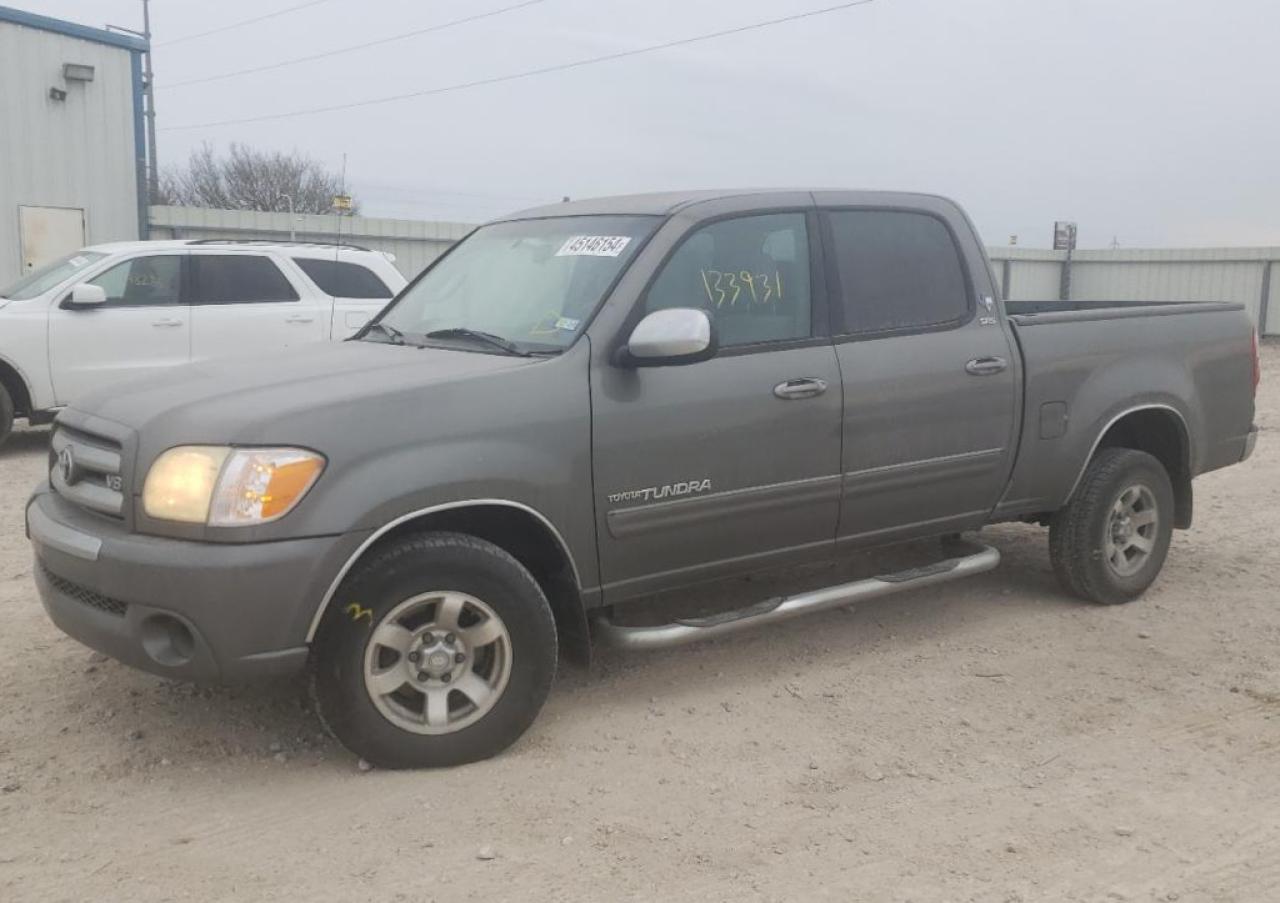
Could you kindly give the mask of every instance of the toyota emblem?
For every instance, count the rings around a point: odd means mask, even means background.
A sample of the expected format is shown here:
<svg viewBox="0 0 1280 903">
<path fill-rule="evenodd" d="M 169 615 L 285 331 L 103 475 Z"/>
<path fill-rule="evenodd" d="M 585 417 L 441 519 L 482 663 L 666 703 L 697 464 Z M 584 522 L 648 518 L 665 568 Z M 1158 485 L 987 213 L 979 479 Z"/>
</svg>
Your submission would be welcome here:
<svg viewBox="0 0 1280 903">
<path fill-rule="evenodd" d="M 76 464 L 73 453 L 70 446 L 65 446 L 58 454 L 58 465 L 60 473 L 65 484 L 72 485 L 78 477 L 76 470 Z"/>
</svg>

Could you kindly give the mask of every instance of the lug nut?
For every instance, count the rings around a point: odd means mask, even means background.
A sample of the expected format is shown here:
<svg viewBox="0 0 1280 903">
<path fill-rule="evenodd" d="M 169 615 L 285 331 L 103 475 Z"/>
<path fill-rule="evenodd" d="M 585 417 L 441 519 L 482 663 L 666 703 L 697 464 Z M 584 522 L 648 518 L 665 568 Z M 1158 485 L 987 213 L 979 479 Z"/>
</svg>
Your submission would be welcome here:
<svg viewBox="0 0 1280 903">
<path fill-rule="evenodd" d="M 459 652 L 454 655 L 455 663 L 460 663 L 464 662 L 466 657 L 464 653 Z"/>
<path fill-rule="evenodd" d="M 455 642 L 455 635 L 452 633 L 448 633 L 445 637 L 445 643 L 448 645 L 453 645 Z"/>
<path fill-rule="evenodd" d="M 431 633 L 425 633 L 421 638 L 421 642 L 425 645 L 430 645 L 434 643 L 435 639 Z"/>
<path fill-rule="evenodd" d="M 446 683 L 450 682 L 452 676 L 448 673 L 446 673 L 441 676 L 441 680 Z"/>
<path fill-rule="evenodd" d="M 418 662 L 420 657 L 419 652 L 415 650 L 408 653 L 407 657 L 410 662 L 414 663 Z"/>
<path fill-rule="evenodd" d="M 417 676 L 420 681 L 424 681 L 428 680 L 429 676 L 426 671 L 419 671 Z"/>
</svg>

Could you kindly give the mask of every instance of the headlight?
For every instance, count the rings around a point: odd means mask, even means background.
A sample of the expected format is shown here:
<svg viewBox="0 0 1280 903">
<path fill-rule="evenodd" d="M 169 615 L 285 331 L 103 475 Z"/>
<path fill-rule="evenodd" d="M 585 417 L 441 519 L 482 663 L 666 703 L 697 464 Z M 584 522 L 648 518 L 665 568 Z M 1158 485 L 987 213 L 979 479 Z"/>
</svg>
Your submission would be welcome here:
<svg viewBox="0 0 1280 903">
<path fill-rule="evenodd" d="M 167 450 L 152 465 L 144 482 L 143 507 L 147 515 L 157 519 L 222 526 L 254 525 L 272 521 L 287 514 L 305 494 L 323 470 L 325 459 L 314 452 L 292 448 L 231 448 L 216 446 L 183 446 Z"/>
</svg>

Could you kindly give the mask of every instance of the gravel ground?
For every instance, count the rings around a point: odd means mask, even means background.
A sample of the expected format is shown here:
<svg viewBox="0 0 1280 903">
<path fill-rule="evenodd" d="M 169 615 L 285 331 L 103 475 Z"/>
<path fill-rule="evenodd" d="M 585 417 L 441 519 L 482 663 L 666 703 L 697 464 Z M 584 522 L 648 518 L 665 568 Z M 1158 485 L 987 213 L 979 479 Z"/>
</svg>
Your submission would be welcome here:
<svg viewBox="0 0 1280 903">
<path fill-rule="evenodd" d="M 1198 480 L 1196 527 L 1176 536 L 1165 574 L 1142 601 L 1106 609 L 1073 601 L 1055 587 L 1040 529 L 1000 526 L 987 534 L 1006 556 L 1000 570 L 963 582 L 805 619 L 731 640 L 662 653 L 604 654 L 590 672 L 563 672 L 542 716 L 518 746 L 494 761 L 443 772 L 362 772 L 349 754 L 320 734 L 300 683 L 230 690 L 173 684 L 104 660 L 57 632 L 38 606 L 22 524 L 23 503 L 43 468 L 48 431 L 19 432 L 0 452 L 0 789 L 0 900 L 565 900 L 1264 901 L 1280 899 L 1280 538 L 1280 347 L 1266 347 L 1258 420 L 1266 432 L 1252 461 Z"/>
</svg>

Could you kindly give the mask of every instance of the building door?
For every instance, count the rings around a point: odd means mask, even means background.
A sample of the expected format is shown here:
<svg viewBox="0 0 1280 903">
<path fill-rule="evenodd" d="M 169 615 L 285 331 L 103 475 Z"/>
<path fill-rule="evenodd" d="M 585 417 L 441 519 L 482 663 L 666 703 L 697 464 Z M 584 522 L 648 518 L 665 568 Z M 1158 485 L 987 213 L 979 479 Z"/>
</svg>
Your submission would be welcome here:
<svg viewBox="0 0 1280 903">
<path fill-rule="evenodd" d="M 77 208 L 19 206 L 20 248 L 23 276 L 48 263 L 63 257 L 85 246 L 85 229 L 84 210 Z"/>
</svg>

